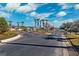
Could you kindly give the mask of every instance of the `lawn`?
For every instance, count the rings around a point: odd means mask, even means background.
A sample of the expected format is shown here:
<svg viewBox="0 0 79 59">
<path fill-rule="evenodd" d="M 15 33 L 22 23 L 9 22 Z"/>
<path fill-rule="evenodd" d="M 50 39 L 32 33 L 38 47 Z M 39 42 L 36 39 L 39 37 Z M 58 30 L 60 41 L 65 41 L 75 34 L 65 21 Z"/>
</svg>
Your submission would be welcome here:
<svg viewBox="0 0 79 59">
<path fill-rule="evenodd" d="M 79 46 L 79 35 L 73 34 L 68 34 L 67 33 L 66 38 L 69 38 L 73 45 L 78 46 Z"/>
<path fill-rule="evenodd" d="M 18 34 L 14 31 L 7 31 L 9 32 L 5 32 L 1 34 L 0 35 L 0 40 L 6 39 L 16 36 Z"/>
</svg>

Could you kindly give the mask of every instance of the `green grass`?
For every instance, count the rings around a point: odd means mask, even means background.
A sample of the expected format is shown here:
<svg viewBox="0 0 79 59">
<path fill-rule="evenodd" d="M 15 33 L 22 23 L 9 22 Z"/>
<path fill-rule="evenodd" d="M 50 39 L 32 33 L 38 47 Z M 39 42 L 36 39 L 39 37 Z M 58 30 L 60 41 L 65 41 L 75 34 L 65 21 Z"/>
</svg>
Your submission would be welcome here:
<svg viewBox="0 0 79 59">
<path fill-rule="evenodd" d="M 70 40 L 74 46 L 79 46 L 79 35 L 73 34 L 69 34 L 65 36 L 67 37 L 65 38 L 70 38 Z"/>
<path fill-rule="evenodd" d="M 68 38 L 79 39 L 79 35 L 73 34 L 67 34 L 66 37 Z"/>
<path fill-rule="evenodd" d="M 2 34 L 0 34 L 0 40 L 7 39 L 13 37 L 17 35 L 15 31 L 9 31 L 7 32 L 6 32 Z"/>
<path fill-rule="evenodd" d="M 78 46 L 79 46 L 79 39 L 72 39 L 71 41 L 73 45 Z"/>
</svg>

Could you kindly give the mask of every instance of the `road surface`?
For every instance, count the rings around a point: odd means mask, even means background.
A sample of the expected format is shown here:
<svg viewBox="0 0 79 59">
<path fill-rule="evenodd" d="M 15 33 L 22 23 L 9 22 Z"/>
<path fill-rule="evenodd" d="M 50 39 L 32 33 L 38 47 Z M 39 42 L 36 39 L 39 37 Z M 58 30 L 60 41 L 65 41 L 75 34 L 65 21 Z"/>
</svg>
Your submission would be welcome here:
<svg viewBox="0 0 79 59">
<path fill-rule="evenodd" d="M 62 43 L 62 41 L 57 38 L 48 38 L 48 36 L 34 33 L 24 33 L 22 38 L 19 39 L 8 43 L 1 43 L 4 45 L 0 45 L 0 56 L 63 56 L 63 51 L 64 47 Z M 56 35 L 55 33 L 53 36 L 58 37 L 60 37 L 60 34 Z"/>
</svg>

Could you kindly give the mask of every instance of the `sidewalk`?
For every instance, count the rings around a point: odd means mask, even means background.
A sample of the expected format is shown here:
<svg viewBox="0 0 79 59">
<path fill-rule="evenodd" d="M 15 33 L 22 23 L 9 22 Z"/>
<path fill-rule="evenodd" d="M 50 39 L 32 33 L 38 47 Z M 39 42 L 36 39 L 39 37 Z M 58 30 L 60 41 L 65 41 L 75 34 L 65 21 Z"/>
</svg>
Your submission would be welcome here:
<svg viewBox="0 0 79 59">
<path fill-rule="evenodd" d="M 63 43 L 63 46 L 67 47 L 71 47 L 66 49 L 65 47 L 63 50 L 63 55 L 66 56 L 78 56 L 77 50 L 76 52 L 74 45 L 73 47 L 72 44 L 66 39 L 64 35 L 63 35 L 65 39 L 65 42 L 61 42 Z"/>
<path fill-rule="evenodd" d="M 63 48 L 63 56 L 69 56 L 69 52 L 67 48 Z M 64 47 L 68 47 L 71 46 L 67 40 L 63 41 L 62 43 Z M 63 36 L 64 38 L 65 40 L 65 36 Z"/>
</svg>

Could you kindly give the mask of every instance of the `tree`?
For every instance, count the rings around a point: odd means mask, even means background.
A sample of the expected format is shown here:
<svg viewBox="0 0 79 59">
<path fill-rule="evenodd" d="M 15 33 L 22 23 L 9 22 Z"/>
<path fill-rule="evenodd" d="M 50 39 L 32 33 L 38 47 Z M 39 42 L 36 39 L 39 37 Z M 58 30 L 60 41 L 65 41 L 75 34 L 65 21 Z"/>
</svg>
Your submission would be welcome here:
<svg viewBox="0 0 79 59">
<path fill-rule="evenodd" d="M 43 19 L 41 21 L 43 29 L 45 25 L 45 20 Z"/>
<path fill-rule="evenodd" d="M 21 23 L 22 25 L 21 26 L 25 25 L 24 24 L 23 20 Z"/>
<path fill-rule="evenodd" d="M 8 21 L 9 22 L 9 26 L 11 29 L 12 25 L 12 21 Z"/>
<path fill-rule="evenodd" d="M 77 20 L 74 25 L 76 28 L 77 32 L 79 32 L 79 20 Z"/>
<path fill-rule="evenodd" d="M 48 31 L 48 26 L 49 28 L 48 24 L 49 26 L 48 21 L 49 20 L 43 19 L 41 20 L 40 21 L 42 25 L 39 27 L 43 27 L 41 28 L 46 31 L 47 33 Z"/>
<path fill-rule="evenodd" d="M 6 32 L 8 29 L 8 24 L 4 17 L 0 17 L 0 33 Z"/>
<path fill-rule="evenodd" d="M 68 32 L 68 31 L 71 32 L 75 32 L 77 34 L 79 31 L 79 20 L 75 20 L 77 21 L 71 22 L 63 23 L 60 27 L 60 29 L 63 29 Z"/>
<path fill-rule="evenodd" d="M 36 19 L 34 19 L 35 25 L 35 29 L 36 27 Z"/>
<path fill-rule="evenodd" d="M 78 20 L 74 22 L 73 23 L 73 24 L 71 28 L 71 32 L 72 31 L 76 33 L 79 32 L 79 20 Z"/>
<path fill-rule="evenodd" d="M 18 30 L 20 26 L 20 22 L 17 22 L 17 28 Z"/>
<path fill-rule="evenodd" d="M 60 29 L 62 29 L 66 31 L 71 33 L 71 29 L 73 24 L 73 22 L 66 22 L 68 23 L 63 23 L 60 27 Z"/>
<path fill-rule="evenodd" d="M 45 20 L 45 24 L 44 25 L 46 33 L 47 31 L 48 33 L 48 26 L 49 28 L 48 20 Z"/>
<path fill-rule="evenodd" d="M 36 31 L 38 31 L 38 30 L 40 26 L 40 19 L 36 18 L 35 20 L 34 18 L 35 26 Z"/>
</svg>

